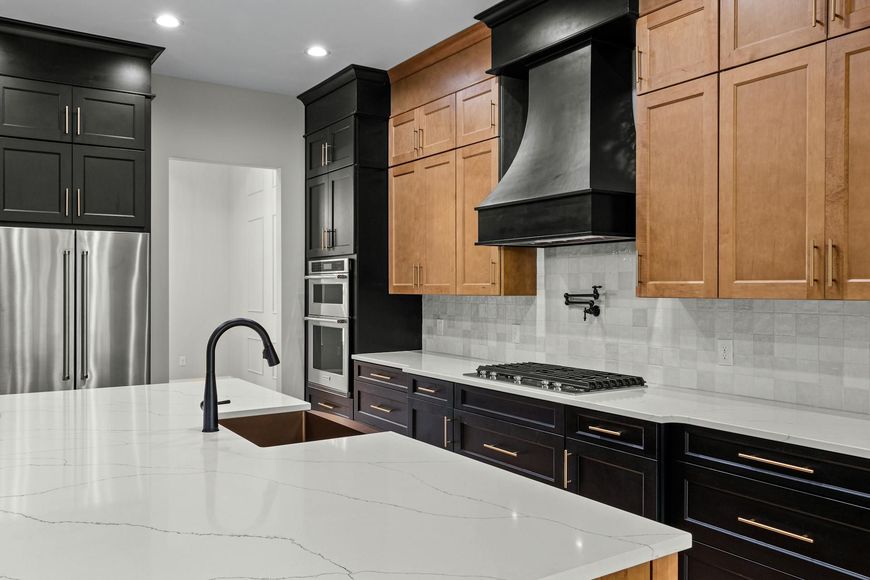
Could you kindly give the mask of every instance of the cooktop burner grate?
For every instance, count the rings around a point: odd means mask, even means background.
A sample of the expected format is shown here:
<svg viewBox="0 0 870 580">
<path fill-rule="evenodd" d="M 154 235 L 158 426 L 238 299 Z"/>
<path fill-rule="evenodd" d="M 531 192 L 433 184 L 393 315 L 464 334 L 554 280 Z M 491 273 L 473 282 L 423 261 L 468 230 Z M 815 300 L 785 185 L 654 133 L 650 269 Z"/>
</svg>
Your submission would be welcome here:
<svg viewBox="0 0 870 580">
<path fill-rule="evenodd" d="M 509 363 L 493 365 L 482 365 L 477 368 L 477 372 L 468 375 L 486 379 L 510 382 L 514 384 L 576 394 L 644 386 L 645 382 L 642 377 L 542 363 L 525 362 L 523 363 Z"/>
</svg>

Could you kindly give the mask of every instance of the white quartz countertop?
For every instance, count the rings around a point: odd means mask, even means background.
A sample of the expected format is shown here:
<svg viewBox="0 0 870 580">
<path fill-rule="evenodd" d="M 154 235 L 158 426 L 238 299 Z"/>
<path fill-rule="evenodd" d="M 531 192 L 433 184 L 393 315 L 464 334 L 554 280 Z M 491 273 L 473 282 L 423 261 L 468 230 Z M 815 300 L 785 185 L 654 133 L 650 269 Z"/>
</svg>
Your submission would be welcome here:
<svg viewBox="0 0 870 580">
<path fill-rule="evenodd" d="M 620 390 L 586 395 L 570 395 L 466 376 L 465 373 L 473 373 L 479 364 L 493 364 L 495 362 L 420 351 L 397 351 L 353 356 L 358 360 L 400 369 L 404 372 L 596 410 L 662 423 L 680 423 L 721 430 L 866 458 L 870 458 L 870 416 L 817 409 L 791 404 L 746 397 L 716 394 L 697 390 L 654 385 L 644 388 Z"/>
<path fill-rule="evenodd" d="M 196 579 L 267 578 L 372 579 L 580 579 L 597 577 L 689 548 L 689 534 L 390 432 L 261 449 L 226 429 L 207 434 L 201 433 L 201 381 L 144 386 L 0 396 L 0 579 Z M 222 418 L 307 409 L 305 402 L 235 379 L 218 379 L 218 397 L 233 402 L 219 408 Z"/>
</svg>

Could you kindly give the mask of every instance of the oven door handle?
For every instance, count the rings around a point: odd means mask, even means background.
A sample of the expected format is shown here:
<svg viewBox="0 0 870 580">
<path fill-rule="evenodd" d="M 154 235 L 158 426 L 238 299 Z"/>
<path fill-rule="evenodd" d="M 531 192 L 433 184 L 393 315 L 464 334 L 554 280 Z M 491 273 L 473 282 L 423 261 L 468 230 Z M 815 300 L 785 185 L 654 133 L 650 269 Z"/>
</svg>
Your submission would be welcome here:
<svg viewBox="0 0 870 580">
<path fill-rule="evenodd" d="M 348 274 L 316 274 L 314 275 L 306 275 L 303 279 L 310 280 L 335 279 L 344 280 L 348 279 Z"/>
<path fill-rule="evenodd" d="M 344 318 L 318 317 L 320 316 L 305 316 L 304 319 L 305 321 L 316 322 L 324 322 L 337 324 L 342 325 L 347 325 L 349 321 Z"/>
</svg>

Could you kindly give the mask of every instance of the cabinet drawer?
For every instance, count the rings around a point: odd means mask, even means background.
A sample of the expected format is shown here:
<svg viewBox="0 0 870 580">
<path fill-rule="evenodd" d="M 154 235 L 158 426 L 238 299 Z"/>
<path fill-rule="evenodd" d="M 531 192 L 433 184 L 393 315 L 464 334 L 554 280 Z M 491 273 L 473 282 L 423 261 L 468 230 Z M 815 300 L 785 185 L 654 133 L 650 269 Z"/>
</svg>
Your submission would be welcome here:
<svg viewBox="0 0 870 580">
<path fill-rule="evenodd" d="M 410 387 L 412 396 L 431 403 L 448 405 L 452 407 L 453 399 L 453 383 L 421 376 L 410 376 Z"/>
<path fill-rule="evenodd" d="M 567 424 L 566 433 L 568 437 L 595 442 L 602 445 L 651 457 L 655 457 L 657 452 L 657 424 L 636 419 L 573 407 L 568 407 L 565 412 Z"/>
<path fill-rule="evenodd" d="M 435 446 L 453 450 L 452 435 L 452 428 L 453 412 L 452 408 L 442 405 L 437 405 L 412 397 L 409 401 L 410 410 L 409 425 L 409 435 L 414 439 L 428 443 Z"/>
<path fill-rule="evenodd" d="M 460 410 L 469 411 L 477 414 L 508 421 L 524 426 L 556 433 L 562 435 L 564 431 L 564 410 L 562 405 L 546 401 L 457 384 L 454 390 L 454 407 Z"/>
<path fill-rule="evenodd" d="M 803 577 L 814 578 L 844 578 L 870 575 L 870 563 L 865 548 L 870 545 L 870 510 L 858 506 L 791 490 L 714 470 L 676 462 L 672 491 L 681 495 L 673 504 L 678 510 L 676 525 L 692 533 L 696 541 L 737 554 L 764 565 Z"/>
<path fill-rule="evenodd" d="M 562 486 L 562 465 L 564 446 L 564 437 L 461 411 L 454 411 L 454 450 L 464 455 L 505 469 L 548 484 Z"/>
<path fill-rule="evenodd" d="M 679 580 L 742 580 L 753 579 L 776 580 L 794 580 L 798 577 L 777 571 L 773 569 L 739 557 L 696 542 L 691 549 L 680 553 L 679 566 Z"/>
<path fill-rule="evenodd" d="M 858 503 L 870 509 L 870 460 L 836 454 L 724 432 L 693 427 L 680 427 L 676 436 L 668 436 L 674 458 L 688 462 L 789 487 L 816 494 Z"/>
<path fill-rule="evenodd" d="M 354 420 L 379 428 L 407 435 L 408 431 L 409 418 L 408 397 L 392 389 L 357 381 L 353 384 L 355 389 L 354 406 Z"/>
<path fill-rule="evenodd" d="M 363 362 L 356 362 L 354 378 L 358 380 L 387 387 L 404 391 L 408 391 L 410 384 L 410 376 L 403 373 L 397 369 Z"/>
<path fill-rule="evenodd" d="M 313 410 L 331 414 L 351 419 L 353 415 L 353 400 L 351 399 L 328 393 L 308 387 L 308 400 Z"/>
</svg>

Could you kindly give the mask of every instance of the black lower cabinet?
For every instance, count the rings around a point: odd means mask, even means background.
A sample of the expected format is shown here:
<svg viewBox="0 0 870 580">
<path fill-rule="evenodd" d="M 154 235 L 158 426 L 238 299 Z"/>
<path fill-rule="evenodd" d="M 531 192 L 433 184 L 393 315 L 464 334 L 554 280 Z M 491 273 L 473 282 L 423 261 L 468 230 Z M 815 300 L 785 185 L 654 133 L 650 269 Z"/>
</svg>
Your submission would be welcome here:
<svg viewBox="0 0 870 580">
<path fill-rule="evenodd" d="M 720 550 L 695 542 L 691 549 L 680 553 L 679 562 L 679 574 L 680 580 L 793 580 L 801 577 L 784 573 Z"/>
<path fill-rule="evenodd" d="M 586 442 L 567 438 L 566 441 L 569 488 L 583 496 L 632 513 L 652 519 L 659 519 L 658 502 L 658 462 L 652 459 Z"/>
<path fill-rule="evenodd" d="M 354 381 L 354 388 L 355 393 L 354 402 L 354 414 L 353 419 L 379 429 L 393 431 L 405 435 L 409 434 L 409 403 L 407 394 L 391 388 L 371 384 L 361 381 Z"/>
<path fill-rule="evenodd" d="M 0 221 L 39 224 L 71 224 L 72 146 L 68 144 L 11 138 L 0 138 Z"/>
<path fill-rule="evenodd" d="M 412 397 L 410 401 L 410 436 L 417 440 L 439 447 L 451 450 L 453 449 L 452 438 L 452 427 L 453 413 L 452 408 L 423 401 Z"/>
<path fill-rule="evenodd" d="M 353 400 L 339 395 L 330 393 L 309 387 L 307 390 L 307 399 L 313 410 L 335 415 L 349 419 L 353 419 Z"/>
<path fill-rule="evenodd" d="M 75 182 L 75 206 L 73 223 L 83 225 L 123 227 L 144 227 L 147 223 L 147 164 L 145 151 L 76 145 L 73 149 L 73 171 Z"/>
</svg>

